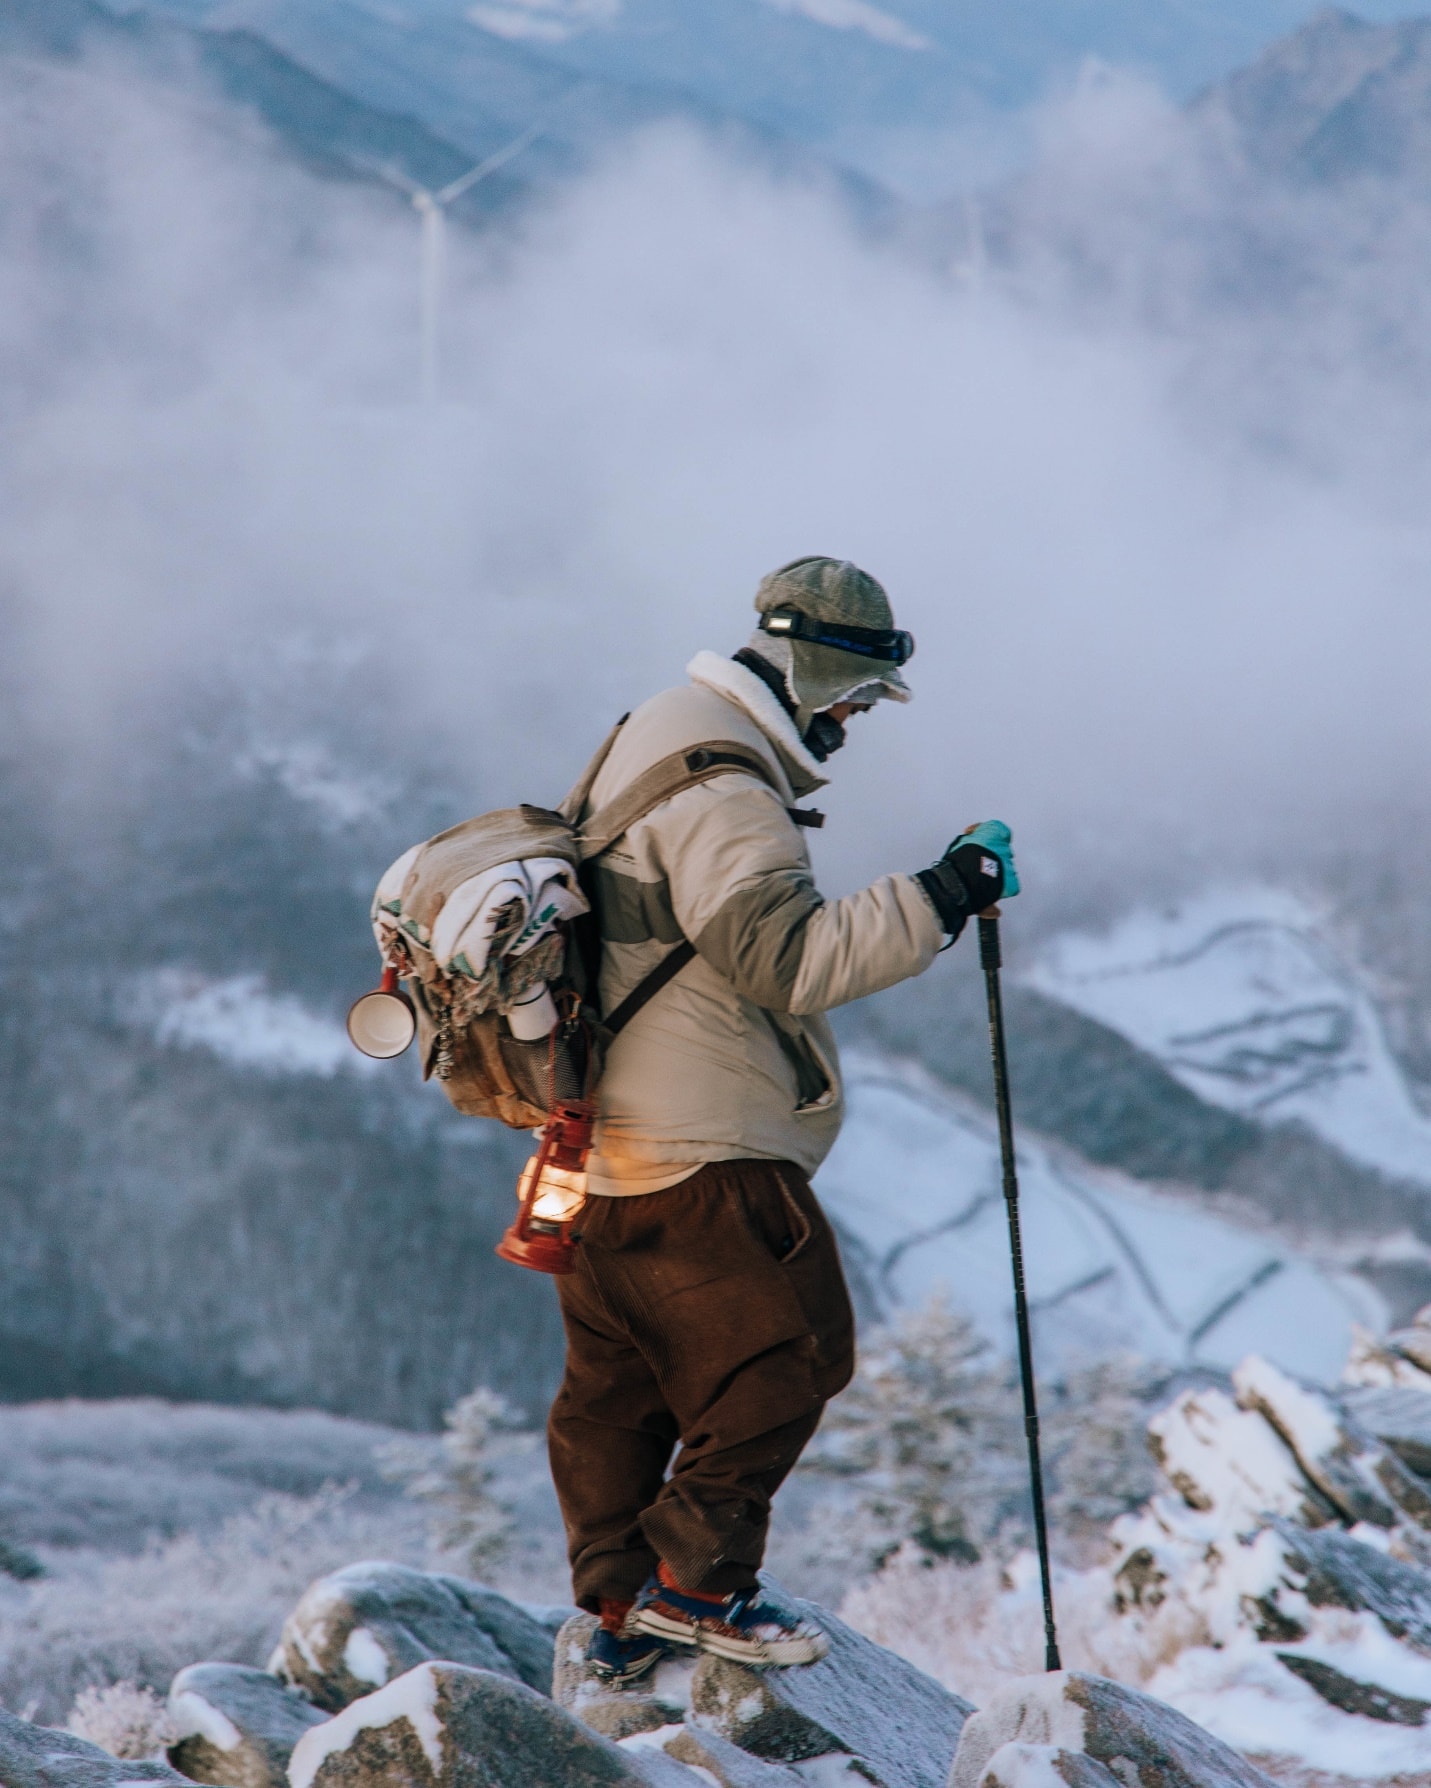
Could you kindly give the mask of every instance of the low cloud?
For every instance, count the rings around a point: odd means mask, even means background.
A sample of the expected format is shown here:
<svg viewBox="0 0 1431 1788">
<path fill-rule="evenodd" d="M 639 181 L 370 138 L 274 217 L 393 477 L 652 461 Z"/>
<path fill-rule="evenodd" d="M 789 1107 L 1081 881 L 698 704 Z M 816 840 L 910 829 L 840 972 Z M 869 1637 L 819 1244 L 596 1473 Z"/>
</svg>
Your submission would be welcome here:
<svg viewBox="0 0 1431 1788">
<path fill-rule="evenodd" d="M 1079 96 L 1077 155 L 1024 191 L 1022 217 L 1049 220 L 1044 249 L 983 280 L 861 233 L 835 194 L 769 172 L 677 127 L 642 136 L 508 230 L 453 240 L 438 407 L 416 403 L 416 219 L 384 196 L 309 178 L 224 111 L 99 67 L 5 72 L 2 581 L 24 629 L 42 723 L 60 748 L 122 762 L 124 727 L 192 669 L 242 661 L 291 636 L 380 661 L 413 750 L 469 778 L 474 804 L 558 796 L 614 717 L 681 673 L 695 649 L 742 644 L 761 573 L 808 551 L 853 557 L 881 577 L 918 641 L 912 707 L 863 719 L 835 769 L 821 859 L 832 887 L 925 860 L 968 820 L 1003 813 L 1046 875 L 1112 874 L 1158 850 L 1183 864 L 1347 826 L 1347 815 L 1420 798 L 1431 720 L 1425 697 L 1431 528 L 1406 497 L 1427 469 L 1403 393 L 1362 351 L 1366 310 L 1346 280 L 1297 305 L 1290 337 L 1275 309 L 1245 314 L 1207 290 L 1204 239 L 1187 238 L 1183 267 L 1152 223 L 1182 129 L 1164 106 L 1122 88 Z M 1101 308 L 1053 252 L 1059 243 L 1099 243 L 1112 266 Z M 1207 208 L 1206 168 L 1185 174 L 1187 204 Z M 1395 480 L 1369 475 L 1390 453 Z"/>
</svg>

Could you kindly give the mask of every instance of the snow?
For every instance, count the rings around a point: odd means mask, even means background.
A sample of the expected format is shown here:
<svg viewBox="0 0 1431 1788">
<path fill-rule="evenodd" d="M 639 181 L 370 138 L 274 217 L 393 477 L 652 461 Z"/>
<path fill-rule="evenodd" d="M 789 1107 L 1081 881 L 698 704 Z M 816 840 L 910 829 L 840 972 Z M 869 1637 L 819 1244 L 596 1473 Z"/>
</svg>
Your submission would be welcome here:
<svg viewBox="0 0 1431 1788">
<path fill-rule="evenodd" d="M 621 0 L 499 0 L 495 3 L 472 5 L 466 16 L 472 24 L 508 41 L 527 41 L 556 44 L 594 25 L 609 24 L 621 12 Z"/>
<path fill-rule="evenodd" d="M 1287 891 L 1254 887 L 1216 889 L 1167 909 L 1135 911 L 1103 934 L 1069 933 L 1055 940 L 1027 976 L 1032 986 L 1119 1032 L 1152 1056 L 1199 1098 L 1260 1121 L 1300 1120 L 1351 1158 L 1389 1173 L 1431 1185 L 1431 1120 L 1418 1109 L 1388 1044 L 1375 1005 L 1355 967 L 1333 941 L 1325 917 Z"/>
<path fill-rule="evenodd" d="M 1342 1381 L 1345 1385 L 1368 1388 L 1400 1388 L 1431 1394 L 1431 1375 L 1416 1366 L 1411 1360 L 1400 1357 L 1381 1345 L 1374 1335 L 1358 1325 L 1354 1332 L 1348 1359 L 1342 1374 Z"/>
<path fill-rule="evenodd" d="M 859 1788 L 870 1780 L 866 1770 L 854 1759 L 845 1754 L 833 1752 L 812 1758 L 785 1764 L 786 1768 L 815 1788 Z M 1061 1782 L 1057 1788 L 1067 1788 Z"/>
<path fill-rule="evenodd" d="M 341 1023 L 311 1010 L 291 995 L 270 993 L 260 975 L 243 975 L 216 979 L 178 968 L 164 968 L 128 984 L 118 1016 L 134 1028 L 146 1030 L 162 1045 L 207 1050 L 236 1067 L 276 1074 L 310 1074 L 329 1079 L 341 1069 L 369 1073 L 375 1066 L 354 1049 Z"/>
<path fill-rule="evenodd" d="M 1244 1408 L 1258 1402 L 1275 1412 L 1278 1428 L 1287 1436 L 1297 1457 L 1309 1465 L 1327 1459 L 1340 1444 L 1343 1435 L 1331 1408 L 1325 1400 L 1297 1385 L 1255 1354 L 1240 1363 L 1233 1375 L 1234 1388 Z"/>
<path fill-rule="evenodd" d="M 696 1663 L 696 1659 L 672 1658 L 659 1663 L 651 1679 L 651 1692 L 663 1705 L 685 1709 L 689 1709 Z"/>
<path fill-rule="evenodd" d="M 1342 1612 L 1331 1618 L 1323 1617 L 1307 1639 L 1278 1647 L 1280 1652 L 1320 1660 L 1354 1680 L 1376 1684 L 1396 1694 L 1431 1702 L 1431 1659 L 1393 1640 L 1377 1618 L 1370 1613 Z"/>
<path fill-rule="evenodd" d="M 344 1648 L 343 1661 L 347 1672 L 358 1681 L 381 1686 L 387 1682 L 389 1674 L 388 1660 L 383 1648 L 367 1627 L 356 1627 L 350 1634 Z"/>
<path fill-rule="evenodd" d="M 1235 1748 L 1252 1755 L 1293 1759 L 1315 1769 L 1359 1783 L 1390 1776 L 1415 1774 L 1431 1768 L 1431 1730 L 1400 1726 L 1344 1713 L 1323 1701 L 1313 1689 L 1279 1663 L 1274 1652 L 1245 1632 L 1221 1648 L 1191 1647 L 1153 1676 L 1144 1687 Z M 1345 1671 L 1345 1663 L 1333 1652 L 1327 1659 Z"/>
<path fill-rule="evenodd" d="M 433 1664 L 421 1664 L 375 1693 L 351 1704 L 324 1724 L 310 1728 L 299 1740 L 293 1752 L 288 1771 L 291 1788 L 309 1788 L 326 1758 L 347 1748 L 362 1730 L 378 1729 L 406 1718 L 416 1735 L 436 1777 L 441 1777 L 443 1763 L 442 1742 L 443 1727 L 436 1712 L 438 1686 Z"/>
<path fill-rule="evenodd" d="M 215 1707 L 201 1693 L 181 1687 L 183 1672 L 168 1699 L 168 1711 L 173 1724 L 175 1741 L 194 1735 L 201 1736 L 221 1751 L 230 1752 L 239 1748 L 243 1741 L 241 1733 L 221 1710 Z"/>
<path fill-rule="evenodd" d="M 666 1746 L 686 1731 L 684 1724 L 672 1723 L 653 1730 L 637 1733 L 617 1741 L 618 1747 L 625 1750 L 656 1752 L 666 1756 Z M 722 1784 L 714 1772 L 700 1765 L 686 1763 L 682 1767 L 714 1788 L 722 1788 Z"/>
<path fill-rule="evenodd" d="M 1270 1514 L 1296 1517 L 1306 1504 L 1306 1482 L 1292 1452 L 1260 1415 L 1241 1409 L 1218 1389 L 1185 1393 L 1149 1423 L 1149 1433 L 1156 1437 L 1165 1473 L 1194 1506 L 1214 1512 L 1230 1532 L 1251 1532 Z"/>
<path fill-rule="evenodd" d="M 1067 1788 L 1067 1781 L 1055 1766 L 1060 1752 L 1058 1747 L 1011 1742 L 999 1747 L 992 1755 L 985 1766 L 989 1779 L 1004 1783 L 1017 1782 L 1019 1788 Z"/>
<path fill-rule="evenodd" d="M 876 42 L 914 52 L 930 50 L 933 46 L 930 40 L 891 14 L 862 0 L 764 0 L 777 11 L 796 14 L 814 23 L 836 30 L 862 32 Z"/>
<path fill-rule="evenodd" d="M 1388 1313 L 1365 1281 L 1331 1270 L 1216 1216 L 1019 1132 L 1018 1145 L 1026 1272 L 1041 1363 L 1047 1366 L 1124 1351 L 1176 1365 L 1202 1364 L 1229 1369 L 1253 1349 L 1302 1378 L 1330 1383 L 1343 1366 L 1356 1323 L 1384 1332 Z M 992 1343 L 1008 1351 L 1013 1345 L 1011 1275 L 996 1129 L 987 1113 L 911 1065 L 852 1050 L 846 1060 L 848 1114 L 843 1132 L 817 1179 L 818 1193 L 848 1239 L 853 1263 L 863 1269 L 883 1315 L 943 1291 Z"/>
</svg>

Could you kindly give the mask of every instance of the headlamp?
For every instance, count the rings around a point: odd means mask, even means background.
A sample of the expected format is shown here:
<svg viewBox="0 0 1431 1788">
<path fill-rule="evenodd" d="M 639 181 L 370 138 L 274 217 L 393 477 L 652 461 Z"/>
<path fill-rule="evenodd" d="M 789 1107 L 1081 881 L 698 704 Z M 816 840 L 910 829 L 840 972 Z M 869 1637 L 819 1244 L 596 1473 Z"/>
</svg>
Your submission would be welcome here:
<svg viewBox="0 0 1431 1788">
<path fill-rule="evenodd" d="M 915 643 L 912 633 L 899 629 L 876 629 L 819 621 L 794 608 L 779 608 L 763 614 L 759 621 L 760 629 L 778 637 L 786 637 L 823 645 L 898 666 L 905 664 L 914 655 Z"/>
</svg>

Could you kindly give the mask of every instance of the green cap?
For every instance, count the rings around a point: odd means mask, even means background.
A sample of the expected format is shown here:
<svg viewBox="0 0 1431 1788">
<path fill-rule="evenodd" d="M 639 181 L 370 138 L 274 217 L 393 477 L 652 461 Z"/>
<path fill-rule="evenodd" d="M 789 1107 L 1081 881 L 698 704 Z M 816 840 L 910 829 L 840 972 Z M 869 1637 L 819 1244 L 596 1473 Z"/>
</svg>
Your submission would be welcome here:
<svg viewBox="0 0 1431 1788">
<path fill-rule="evenodd" d="M 759 631 L 749 646 L 781 671 L 797 708 L 796 725 L 803 734 L 813 715 L 849 698 L 869 702 L 883 699 L 910 701 L 911 693 L 896 665 L 808 640 L 794 639 Z M 794 560 L 767 575 L 759 585 L 754 605 L 761 615 L 786 607 L 828 624 L 885 630 L 895 627 L 892 605 L 881 583 L 848 560 L 811 556 Z"/>
</svg>

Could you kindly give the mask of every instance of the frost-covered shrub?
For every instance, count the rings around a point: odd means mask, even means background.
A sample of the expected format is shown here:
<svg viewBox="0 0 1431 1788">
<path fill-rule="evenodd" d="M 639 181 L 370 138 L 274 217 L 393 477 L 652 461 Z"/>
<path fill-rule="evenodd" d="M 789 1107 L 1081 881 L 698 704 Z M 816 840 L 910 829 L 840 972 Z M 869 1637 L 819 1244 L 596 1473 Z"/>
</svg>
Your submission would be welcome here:
<svg viewBox="0 0 1431 1788">
<path fill-rule="evenodd" d="M 1146 1425 L 1154 1380 L 1146 1364 L 1130 1356 L 1119 1356 L 1072 1371 L 1039 1399 L 1050 1490 L 1049 1509 L 1053 1538 L 1059 1552 L 1072 1562 L 1091 1563 L 1106 1549 L 1108 1527 L 1117 1517 L 1139 1506 L 1155 1489 L 1159 1478 L 1148 1448 Z M 1026 1517 L 1014 1524 L 1025 1544 L 1030 1533 Z"/>
<path fill-rule="evenodd" d="M 988 1554 L 1006 1561 L 1031 1542 L 1032 1526 L 1021 1396 L 1016 1373 L 938 1296 L 865 1339 L 854 1381 L 832 1404 L 801 1469 L 840 1487 L 819 1523 L 826 1548 L 875 1569 L 901 1551 L 969 1564 Z M 1109 1522 L 1150 1495 L 1156 1476 L 1145 1441 L 1148 1370 L 1132 1358 L 1095 1362 L 1040 1390 L 1045 1480 L 1055 1542 L 1069 1562 L 1090 1562 L 1100 1549 Z"/>
<path fill-rule="evenodd" d="M 391 1511 L 358 1510 L 348 1488 L 331 1486 L 313 1497 L 266 1496 L 247 1514 L 230 1518 L 213 1534 L 156 1541 L 138 1554 L 118 1557 L 80 1551 L 50 1555 L 50 1575 L 28 1585 L 0 1583 L 0 1703 L 47 1723 L 59 1723 L 82 1689 L 126 1682 L 163 1693 L 179 1667 L 208 1658 L 262 1666 L 274 1648 L 283 1619 L 310 1581 L 356 1559 L 375 1556 L 423 1566 L 431 1555 L 421 1521 L 400 1503 Z"/>
<path fill-rule="evenodd" d="M 851 1589 L 840 1608 L 841 1617 L 868 1637 L 902 1655 L 953 1690 L 981 1705 L 1013 1677 L 1038 1673 L 1044 1666 L 1043 1612 L 1036 1561 L 1032 1553 L 1021 1553 L 1005 1567 L 987 1559 L 973 1565 L 931 1563 L 910 1548 L 894 1556 L 877 1574 Z M 1206 1630 L 1187 1607 L 1170 1605 L 1134 1619 L 1116 1614 L 1114 1579 L 1105 1565 L 1083 1571 L 1059 1570 L 1054 1578 L 1058 1633 L 1064 1666 L 1143 1685 L 1187 1647 L 1206 1643 Z"/>
<path fill-rule="evenodd" d="M 852 1385 L 830 1405 L 816 1441 L 802 1462 L 803 1470 L 846 1482 L 855 1495 L 837 1521 L 840 1549 L 861 1555 L 866 1564 L 879 1565 L 907 1545 L 930 1557 L 974 1561 L 997 1526 L 1008 1488 L 1009 1413 L 1004 1407 L 1004 1374 L 990 1365 L 988 1347 L 942 1297 L 938 1297 L 866 1339 Z"/>
<path fill-rule="evenodd" d="M 403 1483 L 408 1495 L 433 1507 L 433 1537 L 437 1544 L 459 1555 L 473 1575 L 484 1576 L 510 1552 L 516 1529 L 513 1507 L 494 1493 L 497 1461 L 529 1448 L 535 1442 L 522 1417 L 500 1394 L 480 1386 L 453 1405 L 444 1415 L 445 1432 L 438 1443 L 397 1441 L 378 1448 L 379 1463 L 391 1481 Z"/>
<path fill-rule="evenodd" d="M 80 1691 L 65 1723 L 69 1731 L 121 1759 L 140 1760 L 160 1757 L 177 1736 L 165 1702 L 150 1689 L 125 1681 L 105 1687 L 90 1687 Z"/>
</svg>

